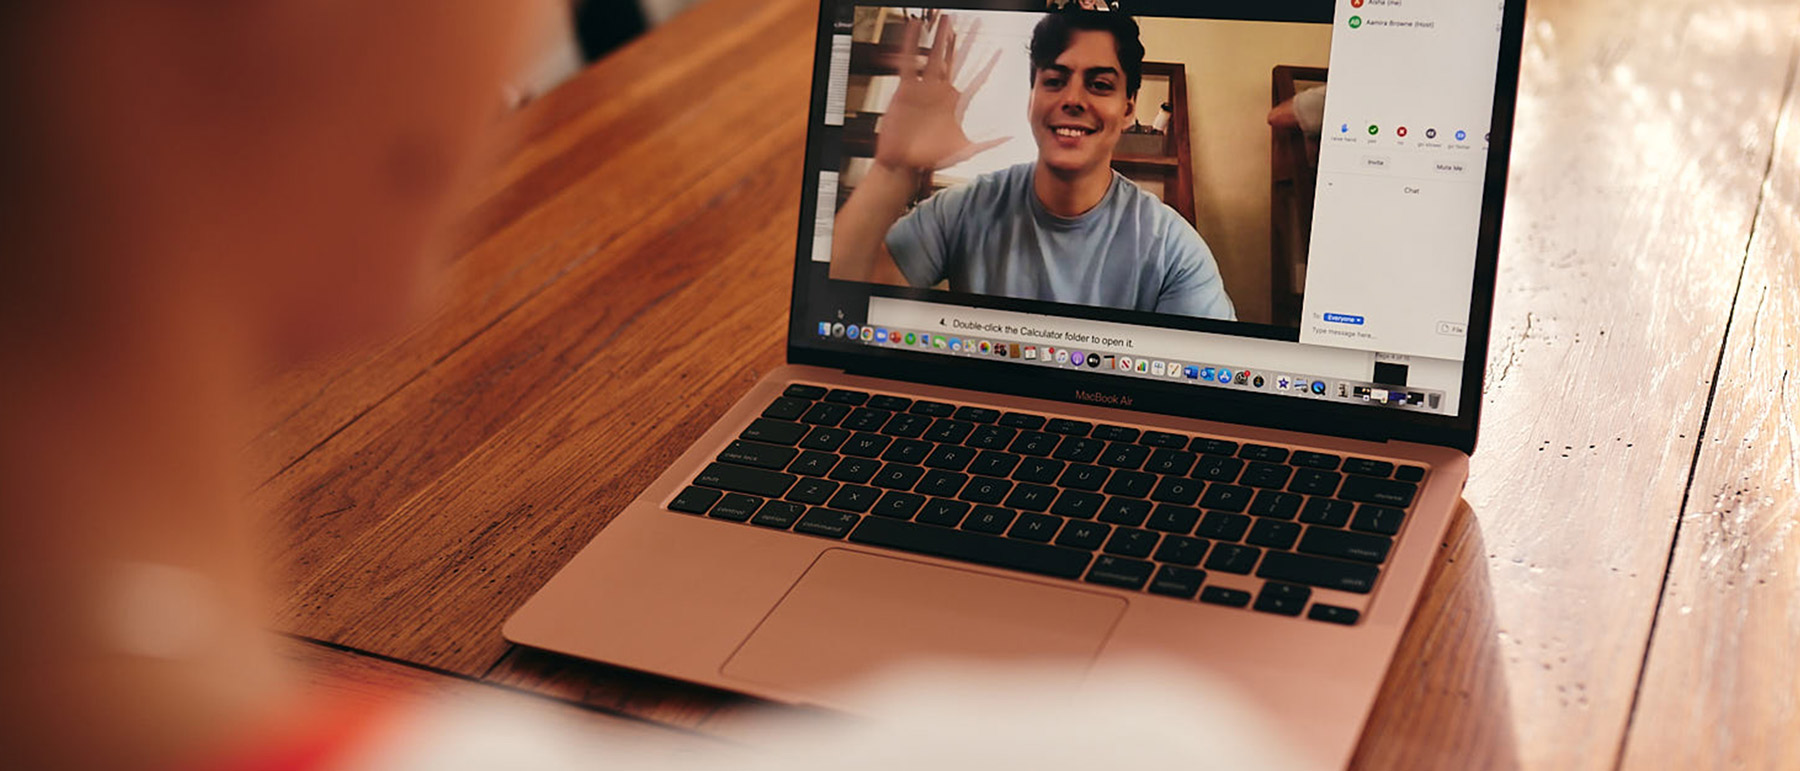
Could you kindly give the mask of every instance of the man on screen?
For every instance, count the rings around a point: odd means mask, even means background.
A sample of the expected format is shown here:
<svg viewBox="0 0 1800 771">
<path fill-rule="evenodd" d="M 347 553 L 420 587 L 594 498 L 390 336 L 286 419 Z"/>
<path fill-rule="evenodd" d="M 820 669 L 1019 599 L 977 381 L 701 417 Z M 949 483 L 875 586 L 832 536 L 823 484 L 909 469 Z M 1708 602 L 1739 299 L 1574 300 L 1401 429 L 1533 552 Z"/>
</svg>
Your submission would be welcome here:
<svg viewBox="0 0 1800 771">
<path fill-rule="evenodd" d="M 1032 88 L 1027 115 L 1038 150 L 1038 160 L 992 172 L 928 198 L 908 213 L 905 209 L 927 173 L 965 160 L 1006 140 L 971 142 L 962 131 L 961 116 L 985 71 L 960 93 L 952 84 L 958 64 L 955 35 L 945 18 L 923 65 L 902 56 L 901 83 L 881 122 L 874 164 L 837 214 L 833 239 L 831 277 L 927 288 L 947 279 L 950 290 L 1222 319 L 1236 319 L 1211 251 L 1179 214 L 1111 169 L 1112 152 L 1134 113 L 1144 53 L 1136 22 L 1121 13 L 1072 10 L 1048 14 L 1034 29 L 1030 47 Z M 901 51 L 917 51 L 920 23 L 908 20 Z"/>
</svg>

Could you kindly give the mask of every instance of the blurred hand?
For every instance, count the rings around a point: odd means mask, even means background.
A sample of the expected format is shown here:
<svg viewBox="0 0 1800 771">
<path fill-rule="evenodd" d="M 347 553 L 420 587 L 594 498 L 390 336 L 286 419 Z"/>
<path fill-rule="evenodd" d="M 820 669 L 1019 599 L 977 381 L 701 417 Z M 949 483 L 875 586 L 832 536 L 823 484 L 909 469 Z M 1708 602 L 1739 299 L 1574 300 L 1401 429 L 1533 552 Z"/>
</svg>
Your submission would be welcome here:
<svg viewBox="0 0 1800 771">
<path fill-rule="evenodd" d="M 901 83 L 879 125 L 876 162 L 897 169 L 938 169 L 953 165 L 1009 140 L 1006 136 L 973 143 L 965 134 L 961 125 L 971 97 L 983 86 L 1000 57 L 998 51 L 961 91 L 952 84 L 966 57 L 958 57 L 956 35 L 949 15 L 940 18 L 936 38 L 922 66 L 916 54 L 923 24 L 920 19 L 908 18 L 904 29 L 899 65 Z M 978 21 L 968 34 L 971 45 L 979 26 Z"/>
</svg>

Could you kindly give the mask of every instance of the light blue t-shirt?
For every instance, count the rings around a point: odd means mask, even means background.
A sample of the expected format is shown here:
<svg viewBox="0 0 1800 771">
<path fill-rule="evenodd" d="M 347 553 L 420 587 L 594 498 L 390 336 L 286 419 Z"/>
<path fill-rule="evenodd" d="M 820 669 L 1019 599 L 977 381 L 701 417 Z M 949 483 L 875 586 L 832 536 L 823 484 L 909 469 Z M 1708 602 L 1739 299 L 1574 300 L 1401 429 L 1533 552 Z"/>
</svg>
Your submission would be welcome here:
<svg viewBox="0 0 1800 771">
<path fill-rule="evenodd" d="M 1115 172 L 1109 191 L 1095 208 L 1075 218 L 1058 217 L 1045 209 L 1032 188 L 1035 163 L 1025 163 L 982 175 L 970 183 L 940 191 L 895 223 L 886 236 L 886 244 L 903 276 L 915 287 L 929 287 L 947 278 L 952 291 L 1235 320 L 1234 307 L 1226 292 L 1213 255 L 1197 233 L 1176 211 Z"/>
</svg>

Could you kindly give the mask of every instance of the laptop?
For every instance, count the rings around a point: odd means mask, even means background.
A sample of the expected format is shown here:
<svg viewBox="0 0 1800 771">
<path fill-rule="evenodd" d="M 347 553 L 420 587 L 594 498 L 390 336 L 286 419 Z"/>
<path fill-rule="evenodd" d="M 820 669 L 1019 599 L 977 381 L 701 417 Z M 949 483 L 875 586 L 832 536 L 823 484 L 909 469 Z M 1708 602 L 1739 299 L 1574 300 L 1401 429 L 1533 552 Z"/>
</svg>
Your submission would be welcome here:
<svg viewBox="0 0 1800 771">
<path fill-rule="evenodd" d="M 1061 661 L 1096 672 L 1151 656 L 1212 673 L 1294 726 L 1296 743 L 1325 769 L 1347 764 L 1455 512 L 1476 440 L 1524 12 L 1523 2 L 962 0 L 922 8 L 821 0 L 785 366 L 768 374 L 506 622 L 505 638 L 523 645 L 788 702 L 853 710 L 843 686 L 898 664 L 925 659 Z"/>
</svg>

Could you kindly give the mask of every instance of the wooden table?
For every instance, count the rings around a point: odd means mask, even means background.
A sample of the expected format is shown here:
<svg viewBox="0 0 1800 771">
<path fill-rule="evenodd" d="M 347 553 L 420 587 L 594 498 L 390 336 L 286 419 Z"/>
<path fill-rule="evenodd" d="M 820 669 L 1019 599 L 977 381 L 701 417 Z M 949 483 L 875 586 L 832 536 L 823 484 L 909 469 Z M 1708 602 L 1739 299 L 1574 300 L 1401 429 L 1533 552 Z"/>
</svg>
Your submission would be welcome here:
<svg viewBox="0 0 1800 771">
<path fill-rule="evenodd" d="M 1800 6 L 1790 0 L 1535 0 L 1530 10 L 1482 432 L 1463 516 L 1390 672 L 1358 754 L 1357 767 L 1627 768 L 1788 767 L 1800 762 L 1800 298 L 1800 94 L 1795 75 Z M 268 423 L 248 451 L 260 484 L 255 496 L 283 533 L 276 557 L 291 568 L 276 625 L 302 641 L 295 655 L 317 669 L 398 683 L 471 678 L 590 707 L 603 722 L 623 715 L 701 732 L 719 730 L 754 702 L 740 696 L 513 648 L 500 639 L 499 624 L 765 371 L 781 363 L 814 24 L 814 0 L 712 0 L 600 63 L 512 119 L 513 150 L 458 230 L 446 304 L 401 339 L 275 376 L 267 389 Z"/>
</svg>

